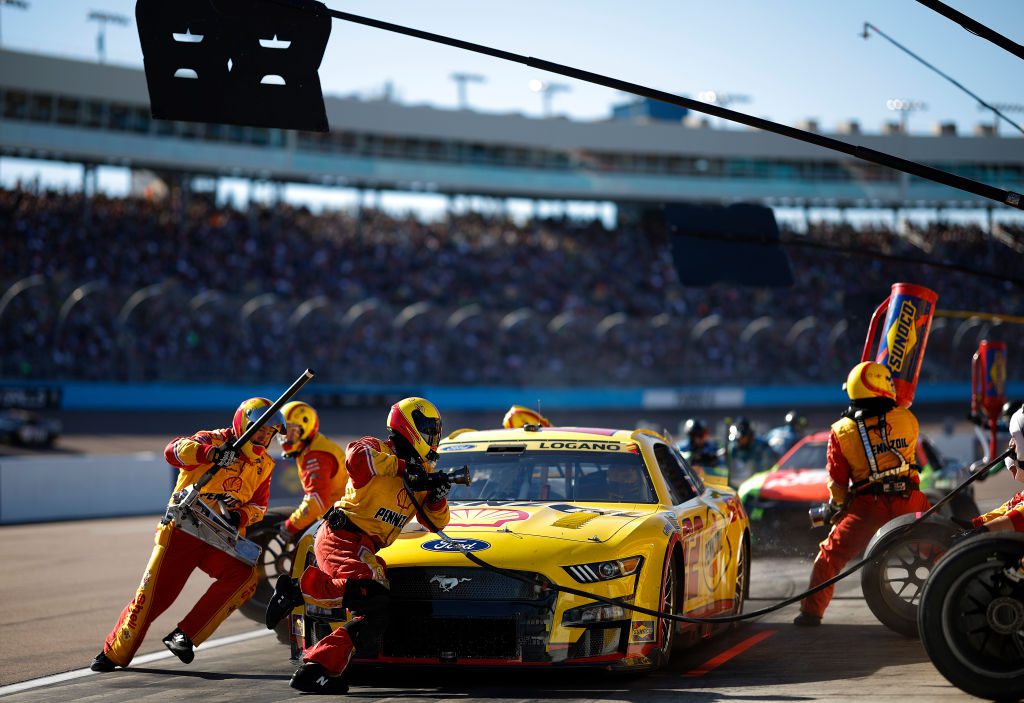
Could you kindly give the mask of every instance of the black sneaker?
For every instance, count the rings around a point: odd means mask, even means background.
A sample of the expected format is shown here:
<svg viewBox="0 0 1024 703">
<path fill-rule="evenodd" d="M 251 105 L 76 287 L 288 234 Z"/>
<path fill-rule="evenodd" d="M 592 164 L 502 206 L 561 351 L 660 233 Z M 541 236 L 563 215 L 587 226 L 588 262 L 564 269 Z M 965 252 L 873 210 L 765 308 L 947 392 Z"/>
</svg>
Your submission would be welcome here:
<svg viewBox="0 0 1024 703">
<path fill-rule="evenodd" d="M 290 686 L 297 690 L 308 693 L 334 695 L 347 694 L 348 686 L 341 675 L 335 676 L 330 674 L 327 669 L 317 663 L 312 662 L 302 664 L 294 673 L 290 681 Z"/>
<path fill-rule="evenodd" d="M 182 631 L 178 627 L 162 640 L 164 645 L 184 663 L 188 664 L 192 662 L 194 658 L 193 643 L 189 637 Z"/>
<path fill-rule="evenodd" d="M 110 672 L 114 670 L 116 666 L 106 655 L 104 650 L 101 651 L 93 660 L 90 666 L 90 670 L 97 672 Z"/>
<path fill-rule="evenodd" d="M 802 611 L 793 619 L 793 625 L 805 627 L 820 626 L 822 618 Z"/>
<path fill-rule="evenodd" d="M 277 579 L 274 592 L 267 605 L 265 622 L 268 629 L 275 629 L 279 622 L 290 613 L 292 609 L 300 605 L 304 602 L 300 588 L 296 580 L 286 574 L 282 574 Z"/>
</svg>

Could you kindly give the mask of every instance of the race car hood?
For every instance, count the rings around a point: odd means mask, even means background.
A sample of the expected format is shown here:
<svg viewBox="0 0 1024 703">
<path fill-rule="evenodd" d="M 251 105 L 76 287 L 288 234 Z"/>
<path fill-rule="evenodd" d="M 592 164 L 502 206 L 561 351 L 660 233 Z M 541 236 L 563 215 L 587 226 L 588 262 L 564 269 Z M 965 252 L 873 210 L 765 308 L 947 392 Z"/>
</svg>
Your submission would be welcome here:
<svg viewBox="0 0 1024 703">
<path fill-rule="evenodd" d="M 765 476 L 758 495 L 761 500 L 818 503 L 828 500 L 830 495 L 827 487 L 828 475 L 825 469 L 776 469 Z"/>
<path fill-rule="evenodd" d="M 552 504 L 526 503 L 496 504 L 451 505 L 450 520 L 444 532 L 450 536 L 492 540 L 503 538 L 517 540 L 524 536 L 564 541 L 597 543 L 609 541 L 621 530 L 658 510 L 657 506 L 642 504 Z M 403 531 L 400 539 L 421 537 L 426 528 L 413 520 Z"/>
</svg>

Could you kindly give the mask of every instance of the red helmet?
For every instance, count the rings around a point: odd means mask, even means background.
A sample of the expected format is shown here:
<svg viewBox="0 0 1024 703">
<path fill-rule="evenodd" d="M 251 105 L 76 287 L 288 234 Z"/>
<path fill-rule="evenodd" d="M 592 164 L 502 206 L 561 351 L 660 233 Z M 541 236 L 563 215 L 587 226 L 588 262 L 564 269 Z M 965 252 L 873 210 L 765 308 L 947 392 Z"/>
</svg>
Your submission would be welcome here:
<svg viewBox="0 0 1024 703">
<path fill-rule="evenodd" d="M 257 420 L 265 414 L 272 404 L 268 399 L 259 397 L 255 397 L 243 401 L 234 413 L 232 427 L 236 438 L 241 437 L 253 422 Z M 241 451 L 251 459 L 263 454 L 266 449 L 266 445 L 258 445 L 249 440 L 243 447 Z M 277 432 L 283 432 L 286 424 L 281 412 L 277 412 L 274 417 L 269 418 L 265 425 Z"/>
</svg>

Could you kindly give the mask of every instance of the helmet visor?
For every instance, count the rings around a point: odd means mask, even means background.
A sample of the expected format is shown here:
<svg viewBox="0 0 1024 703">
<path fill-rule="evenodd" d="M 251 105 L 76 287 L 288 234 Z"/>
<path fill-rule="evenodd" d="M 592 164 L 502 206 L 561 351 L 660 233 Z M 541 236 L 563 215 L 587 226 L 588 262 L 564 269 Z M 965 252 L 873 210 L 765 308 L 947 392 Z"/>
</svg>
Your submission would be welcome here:
<svg viewBox="0 0 1024 703">
<path fill-rule="evenodd" d="M 273 416 L 269 417 L 264 426 L 274 430 L 275 433 L 283 433 L 286 426 L 285 420 L 283 416 L 280 412 L 276 412 Z M 248 429 L 251 425 L 265 414 L 269 409 L 269 407 L 252 407 L 245 411 L 246 424 L 244 428 Z"/>
<path fill-rule="evenodd" d="M 417 409 L 412 412 L 412 419 L 417 430 L 425 442 L 432 447 L 436 447 L 440 441 L 442 429 L 442 423 L 440 418 L 432 418 L 427 416 Z"/>
</svg>

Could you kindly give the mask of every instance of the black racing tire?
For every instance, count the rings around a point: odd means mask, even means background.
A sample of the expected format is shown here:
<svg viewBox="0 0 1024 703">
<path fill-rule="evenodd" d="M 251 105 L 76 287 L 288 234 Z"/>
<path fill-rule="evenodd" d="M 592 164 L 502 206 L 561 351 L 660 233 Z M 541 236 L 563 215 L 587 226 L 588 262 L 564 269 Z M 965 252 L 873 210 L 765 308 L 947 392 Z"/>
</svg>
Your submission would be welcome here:
<svg viewBox="0 0 1024 703">
<path fill-rule="evenodd" d="M 876 556 L 862 569 L 861 582 L 864 598 L 870 610 L 886 627 L 907 637 L 918 638 L 917 621 L 917 610 L 926 580 L 935 564 L 946 551 L 954 534 L 946 523 L 929 521 L 886 540 L 874 548 L 870 547 L 868 553 Z"/>
<path fill-rule="evenodd" d="M 730 614 L 737 615 L 742 613 L 746 600 L 749 596 L 751 560 L 751 553 L 749 537 L 744 535 L 737 562 L 736 585 L 733 598 L 734 603 Z M 729 624 L 732 629 L 737 629 L 742 626 L 743 621 L 737 621 Z"/>
<path fill-rule="evenodd" d="M 994 533 L 972 538 L 951 549 L 935 567 L 924 590 L 919 615 L 919 627 L 924 648 L 935 667 L 951 683 L 968 694 L 990 700 L 1019 700 L 1024 694 L 1024 580 L 1014 580 L 1012 573 L 1019 570 L 1024 553 L 1024 533 Z"/>
<path fill-rule="evenodd" d="M 661 584 L 661 596 L 658 611 L 679 614 L 680 596 L 680 583 L 677 555 L 673 551 L 665 562 Z M 670 660 L 676 640 L 677 623 L 673 620 L 661 618 L 658 621 L 658 639 L 659 645 L 656 669 L 664 668 Z"/>
<path fill-rule="evenodd" d="M 238 609 L 244 616 L 259 623 L 264 623 L 266 618 L 266 609 L 273 592 L 278 575 L 291 572 L 295 548 L 294 543 L 285 541 L 279 533 L 280 525 L 292 514 L 293 508 L 278 508 L 267 511 L 262 521 L 247 531 L 246 538 L 261 546 L 262 552 L 256 566 L 259 577 L 254 595 Z M 278 640 L 284 643 L 290 642 L 290 618 L 284 618 L 276 629 Z"/>
</svg>

